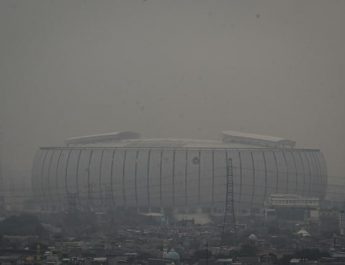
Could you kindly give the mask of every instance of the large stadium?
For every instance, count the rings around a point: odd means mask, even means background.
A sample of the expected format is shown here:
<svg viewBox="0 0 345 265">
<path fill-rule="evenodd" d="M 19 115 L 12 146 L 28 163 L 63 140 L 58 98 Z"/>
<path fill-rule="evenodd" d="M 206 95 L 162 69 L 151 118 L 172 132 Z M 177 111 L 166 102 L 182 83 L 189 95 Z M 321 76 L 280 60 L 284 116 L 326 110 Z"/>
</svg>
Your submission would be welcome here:
<svg viewBox="0 0 345 265">
<path fill-rule="evenodd" d="M 295 148 L 295 142 L 283 138 L 227 131 L 222 133 L 222 140 L 154 139 L 141 138 L 139 134 L 132 132 L 120 132 L 71 138 L 66 140 L 66 146 L 50 147 L 43 147 L 38 150 L 34 159 L 32 174 L 32 184 L 35 201 L 43 209 L 53 211 L 65 210 L 72 203 L 81 210 L 102 211 L 112 210 L 119 207 L 134 208 L 144 211 L 154 211 L 164 209 L 188 210 L 193 211 L 198 209 L 215 211 L 224 209 L 226 198 L 226 184 L 230 174 L 233 180 L 233 200 L 236 211 L 254 212 L 263 207 L 266 200 L 272 194 L 292 194 L 323 199 L 326 192 L 327 180 L 326 163 L 320 150 Z"/>
</svg>

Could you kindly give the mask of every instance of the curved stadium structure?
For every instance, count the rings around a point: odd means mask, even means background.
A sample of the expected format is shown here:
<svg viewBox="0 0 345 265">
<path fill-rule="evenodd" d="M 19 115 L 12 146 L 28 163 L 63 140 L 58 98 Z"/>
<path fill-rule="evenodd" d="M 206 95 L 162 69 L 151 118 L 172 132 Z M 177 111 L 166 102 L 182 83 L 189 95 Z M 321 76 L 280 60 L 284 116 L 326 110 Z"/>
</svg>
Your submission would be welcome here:
<svg viewBox="0 0 345 265">
<path fill-rule="evenodd" d="M 123 132 L 73 138 L 66 140 L 66 146 L 56 147 L 42 147 L 36 154 L 33 165 L 32 178 L 32 186 L 35 199 L 43 209 L 59 211 L 65 209 L 72 200 L 80 210 L 91 210 L 104 211 L 118 207 L 129 207 L 152 210 L 165 208 L 186 209 L 223 209 L 226 196 L 227 169 L 230 160 L 234 189 L 233 195 L 236 210 L 245 209 L 251 211 L 263 207 L 265 200 L 272 194 L 296 194 L 305 197 L 317 197 L 321 199 L 325 196 L 327 180 L 326 163 L 320 150 L 294 148 L 295 142 L 281 138 L 225 131 L 222 141 L 211 141 L 172 139 L 141 139 L 137 133 Z"/>
</svg>

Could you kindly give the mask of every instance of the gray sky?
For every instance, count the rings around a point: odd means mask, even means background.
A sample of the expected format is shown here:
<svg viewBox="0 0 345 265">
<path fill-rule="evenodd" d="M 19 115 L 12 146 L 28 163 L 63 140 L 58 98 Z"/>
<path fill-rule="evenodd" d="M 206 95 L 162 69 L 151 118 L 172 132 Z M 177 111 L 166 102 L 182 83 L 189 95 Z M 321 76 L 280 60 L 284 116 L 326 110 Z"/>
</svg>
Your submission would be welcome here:
<svg viewBox="0 0 345 265">
<path fill-rule="evenodd" d="M 227 129 L 281 136 L 296 140 L 300 147 L 320 148 L 326 156 L 330 176 L 344 176 L 345 168 L 345 65 L 345 1 L 322 0 L 260 1 L 184 1 L 147 0 L 105 1 L 55 1 L 41 0 L 19 1 L 1 0 L 0 5 L 0 81 L 4 163 L 5 169 L 30 169 L 33 154 L 38 146 L 61 144 L 66 137 L 122 130 L 134 130 L 150 137 L 218 138 L 221 131 Z"/>
</svg>

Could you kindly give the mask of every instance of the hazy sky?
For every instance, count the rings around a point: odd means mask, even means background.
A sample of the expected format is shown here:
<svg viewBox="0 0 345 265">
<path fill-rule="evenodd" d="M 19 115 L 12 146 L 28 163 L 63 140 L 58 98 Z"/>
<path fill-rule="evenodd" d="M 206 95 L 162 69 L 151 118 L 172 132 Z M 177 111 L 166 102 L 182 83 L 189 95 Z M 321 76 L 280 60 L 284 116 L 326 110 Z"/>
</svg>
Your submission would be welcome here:
<svg viewBox="0 0 345 265">
<path fill-rule="evenodd" d="M 32 0 L 24 1 L 1 0 L 0 5 L 0 81 L 4 165 L 7 170 L 30 170 L 33 153 L 40 146 L 61 144 L 66 137 L 123 130 L 133 130 L 150 137 L 218 138 L 221 131 L 227 129 L 281 136 L 296 140 L 300 147 L 320 148 L 325 154 L 330 176 L 345 176 L 345 1 L 322 0 L 256 1 L 199 1 L 132 0 L 112 1 L 64 1 Z"/>
</svg>

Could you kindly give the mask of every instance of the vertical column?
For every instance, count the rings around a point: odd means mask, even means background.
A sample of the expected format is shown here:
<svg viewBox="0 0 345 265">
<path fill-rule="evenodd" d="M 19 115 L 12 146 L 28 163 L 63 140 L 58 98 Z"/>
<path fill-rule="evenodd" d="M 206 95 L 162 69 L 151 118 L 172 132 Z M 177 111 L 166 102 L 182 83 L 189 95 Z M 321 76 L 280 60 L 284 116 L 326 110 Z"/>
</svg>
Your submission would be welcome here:
<svg viewBox="0 0 345 265">
<path fill-rule="evenodd" d="M 239 168 L 240 180 L 239 195 L 239 200 L 241 204 L 242 202 L 242 198 L 243 182 L 243 175 L 242 160 L 241 151 L 238 152 L 239 158 Z"/>
<path fill-rule="evenodd" d="M 67 205 L 64 205 L 66 209 L 67 207 L 67 210 L 69 206 L 69 202 L 70 194 L 68 188 L 67 178 L 68 176 L 68 169 L 70 160 L 70 156 L 72 151 L 71 149 L 69 150 L 68 151 L 66 163 L 65 172 L 65 195 L 64 193 L 65 201 L 64 199 L 65 203 L 66 204 L 67 202 Z"/>
<path fill-rule="evenodd" d="M 135 197 L 136 206 L 138 209 L 138 195 L 137 178 L 138 164 L 139 154 L 139 150 L 137 150 L 136 153 L 135 162 L 134 177 L 134 181 Z"/>
<path fill-rule="evenodd" d="M 160 155 L 160 163 L 159 167 L 160 165 L 159 172 L 159 195 L 160 203 L 160 207 L 161 209 L 163 205 L 162 192 L 162 182 L 163 160 L 163 150 L 161 150 Z"/>
<path fill-rule="evenodd" d="M 319 157 L 320 165 L 322 166 L 323 172 L 322 176 L 323 180 L 322 199 L 323 198 L 326 196 L 326 191 L 328 183 L 327 176 L 327 166 L 326 161 L 324 156 L 320 151 L 319 153 Z"/>
<path fill-rule="evenodd" d="M 297 152 L 298 155 L 301 163 L 302 168 L 303 180 L 303 186 L 302 193 L 304 197 L 306 193 L 306 174 L 305 167 L 303 159 L 301 152 Z"/>
<path fill-rule="evenodd" d="M 212 192 L 211 190 L 212 194 L 211 193 L 212 200 L 212 207 L 214 207 L 214 194 L 215 182 L 214 177 L 215 179 L 214 166 L 214 150 L 212 150 L 212 167 L 211 171 L 212 169 L 211 175 L 212 173 Z"/>
<path fill-rule="evenodd" d="M 151 164 L 150 166 L 151 158 L 151 148 L 148 152 L 147 165 L 147 193 L 148 205 L 148 209 L 151 210 L 151 206 L 150 189 L 150 168 Z"/>
<path fill-rule="evenodd" d="M 256 185 L 255 181 L 256 175 L 255 169 L 255 165 L 254 161 L 253 152 L 250 152 L 252 164 L 253 180 L 252 185 L 253 185 L 252 189 L 251 200 L 251 210 L 253 209 L 253 205 L 255 192 L 255 183 Z"/>
<path fill-rule="evenodd" d="M 66 162 L 65 173 L 65 195 L 68 195 L 69 193 L 67 181 L 68 172 L 68 168 L 70 160 L 70 157 L 72 150 L 69 150 L 68 153 Z"/>
<path fill-rule="evenodd" d="M 315 180 L 317 187 L 317 189 L 315 191 L 319 194 L 323 193 L 322 192 L 322 188 L 323 184 L 322 180 L 321 171 L 320 163 L 316 155 L 316 152 L 312 152 L 314 153 L 311 153 L 313 159 L 315 163 L 316 171 L 317 169 L 317 174 L 319 179 L 317 181 Z"/>
<path fill-rule="evenodd" d="M 48 210 L 48 203 L 50 198 L 50 194 L 48 193 L 48 189 L 49 167 L 51 163 L 52 158 L 54 153 L 54 149 L 47 149 L 47 154 L 44 160 L 43 170 L 41 175 L 41 179 L 42 195 L 43 195 L 42 200 L 42 207 L 45 209 L 43 210 Z"/>
<path fill-rule="evenodd" d="M 308 171 L 309 179 L 308 189 L 308 193 L 307 193 L 309 197 L 311 195 L 311 191 L 312 179 L 312 175 L 310 162 L 308 157 L 307 153 L 303 153 L 305 154 L 305 159 L 306 157 Z"/>
<path fill-rule="evenodd" d="M 48 200 L 46 201 L 48 204 L 50 209 L 51 209 L 52 199 L 52 193 L 50 187 L 50 175 L 53 159 L 54 156 L 56 152 L 57 151 L 53 150 L 48 163 L 47 181 L 47 185 L 46 188 L 48 196 L 47 197 L 49 197 L 49 201 L 48 198 L 45 198 Z"/>
<path fill-rule="evenodd" d="M 187 187 L 188 183 L 188 178 L 187 180 L 188 176 L 188 150 L 186 150 L 186 154 L 185 167 L 185 205 L 187 208 L 188 204 L 188 185 Z"/>
<path fill-rule="evenodd" d="M 198 162 L 197 160 L 198 166 L 198 203 L 200 206 L 201 200 L 201 153 L 202 152 L 198 151 Z"/>
<path fill-rule="evenodd" d="M 124 207 L 125 205 L 123 198 L 124 200 L 124 185 L 124 178 L 125 174 L 127 174 L 125 167 L 126 162 L 125 155 L 126 149 L 122 148 L 117 148 L 114 152 L 114 156 L 112 170 L 113 170 L 111 179 L 113 184 L 112 186 L 114 202 L 114 206 L 119 207 Z"/>
<path fill-rule="evenodd" d="M 77 207 L 78 199 L 79 201 L 78 194 L 78 190 L 79 192 L 78 186 L 78 182 L 80 166 L 81 156 L 82 152 L 81 149 L 72 148 L 74 149 L 70 149 L 70 154 L 68 162 L 67 170 L 67 174 L 65 177 L 65 182 L 67 193 L 69 194 L 68 197 L 71 198 L 73 197 L 73 204 L 76 204 L 72 207 Z"/>
<path fill-rule="evenodd" d="M 93 155 L 93 149 L 92 151 L 91 149 L 88 163 L 87 178 L 87 198 L 88 204 L 87 206 L 90 211 L 91 208 L 91 202 L 92 198 L 91 194 L 90 179 L 90 175 L 91 163 Z"/>
<path fill-rule="evenodd" d="M 277 159 L 276 154 L 274 151 L 272 151 L 274 159 L 276 171 L 276 192 L 275 190 L 276 194 L 278 192 L 279 178 L 279 171 Z"/>
<path fill-rule="evenodd" d="M 59 203 L 59 196 L 60 190 L 59 192 L 58 177 L 58 171 L 60 164 L 63 151 L 61 149 L 60 151 L 57 162 L 55 170 L 55 196 L 56 194 L 55 199 L 56 199 L 55 204 L 58 205 Z"/>
<path fill-rule="evenodd" d="M 174 149 L 173 153 L 172 164 L 172 202 L 174 208 L 175 206 L 175 162 L 176 152 Z"/>
<path fill-rule="evenodd" d="M 47 156 L 49 151 L 45 149 L 42 162 L 40 172 L 40 177 L 39 179 L 40 183 L 38 183 L 41 188 L 39 195 L 40 197 L 40 205 L 42 206 L 44 205 L 41 205 L 45 203 L 45 196 L 44 177 L 45 179 L 44 172 L 44 167 L 46 162 Z"/>
<path fill-rule="evenodd" d="M 39 150 L 35 152 L 34 161 L 33 166 L 31 170 L 31 185 L 35 201 L 37 198 L 39 192 L 37 188 L 38 187 L 39 169 L 40 162 L 42 154 L 42 152 L 40 148 Z M 3 187 L 2 188 L 3 193 L 5 191 Z M 3 184 L 5 183 L 0 183 Z M 4 193 L 3 195 L 5 195 Z"/>
<path fill-rule="evenodd" d="M 265 182 L 264 191 L 264 200 L 268 199 L 267 198 L 267 184 L 268 186 L 267 179 L 267 165 L 265 151 L 262 152 L 262 153 L 264 165 Z"/>
<path fill-rule="evenodd" d="M 296 161 L 294 154 L 294 152 L 290 151 L 292 158 L 293 163 L 295 171 L 295 178 L 296 176 L 295 183 L 295 193 L 298 193 L 298 173 Z"/>
<path fill-rule="evenodd" d="M 225 198 L 226 192 L 226 157 L 227 151 L 224 149 L 218 149 L 214 150 L 214 173 L 215 177 L 214 182 L 215 189 L 214 198 L 214 206 L 217 211 L 222 210 L 224 209 L 224 205 L 226 197 Z"/>
<path fill-rule="evenodd" d="M 126 194 L 125 179 L 125 168 L 126 164 L 127 150 L 124 150 L 123 166 L 122 175 L 122 188 L 123 202 L 124 206 L 127 206 L 126 198 Z"/>
<path fill-rule="evenodd" d="M 287 161 L 286 155 L 284 149 L 282 152 L 284 162 L 286 169 L 286 192 L 288 195 L 289 191 L 289 167 Z"/>
<path fill-rule="evenodd" d="M 113 188 L 114 183 L 113 179 L 114 171 L 113 169 L 114 165 L 114 161 L 116 150 L 117 149 L 113 150 L 112 155 L 111 163 L 110 174 L 110 182 L 111 188 L 110 186 L 111 194 L 111 202 L 112 206 L 116 205 L 116 203 L 114 197 L 114 186 Z"/>
<path fill-rule="evenodd" d="M 105 152 L 104 148 L 101 152 L 101 155 L 99 165 L 99 177 L 98 181 L 99 189 L 98 203 L 97 204 L 103 208 L 104 206 L 103 192 L 102 185 L 103 166 L 104 150 Z M 96 198 L 98 197 L 96 196 L 95 196 Z"/>
<path fill-rule="evenodd" d="M 77 195 L 76 199 L 78 203 L 78 205 L 80 205 L 80 201 L 79 186 L 79 169 L 80 161 L 82 150 L 79 150 L 77 161 L 76 170 L 76 197 Z"/>
</svg>

